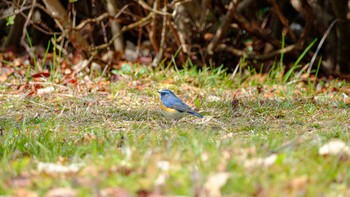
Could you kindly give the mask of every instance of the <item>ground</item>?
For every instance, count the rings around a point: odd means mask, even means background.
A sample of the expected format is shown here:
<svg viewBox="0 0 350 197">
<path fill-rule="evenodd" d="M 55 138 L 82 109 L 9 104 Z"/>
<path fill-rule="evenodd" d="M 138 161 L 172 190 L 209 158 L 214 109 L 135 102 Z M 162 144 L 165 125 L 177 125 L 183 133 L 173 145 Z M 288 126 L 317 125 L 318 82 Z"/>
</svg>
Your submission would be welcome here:
<svg viewBox="0 0 350 197">
<path fill-rule="evenodd" d="M 170 68 L 162 68 L 157 70 L 130 67 L 125 73 L 117 73 L 117 80 L 111 81 L 104 78 L 99 78 L 88 81 L 83 77 L 74 85 L 58 85 L 54 79 L 41 79 L 35 83 L 40 85 L 39 89 L 31 86 L 34 82 L 21 89 L 18 84 L 14 89 L 14 83 L 5 83 L 1 88 L 0 128 L 1 132 L 0 194 L 23 196 L 53 196 L 60 194 L 75 196 L 145 196 L 149 195 L 208 196 L 325 196 L 350 195 L 350 165 L 348 149 L 349 135 L 349 110 L 347 92 L 349 84 L 341 81 L 308 81 L 302 80 L 286 83 L 270 75 L 237 75 L 227 74 L 219 69 L 206 69 L 186 68 L 182 70 Z M 158 110 L 159 97 L 157 89 L 169 88 L 204 117 L 186 116 L 177 123 L 164 119 Z M 335 139 L 343 143 L 345 148 L 335 153 L 320 154 L 320 148 Z"/>
</svg>

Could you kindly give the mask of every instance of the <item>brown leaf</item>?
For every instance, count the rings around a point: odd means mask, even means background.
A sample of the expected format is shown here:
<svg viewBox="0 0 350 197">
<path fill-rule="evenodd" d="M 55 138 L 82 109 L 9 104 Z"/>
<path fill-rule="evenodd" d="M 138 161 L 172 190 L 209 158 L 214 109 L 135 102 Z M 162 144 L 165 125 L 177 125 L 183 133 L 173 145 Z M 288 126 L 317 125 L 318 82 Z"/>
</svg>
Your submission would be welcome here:
<svg viewBox="0 0 350 197">
<path fill-rule="evenodd" d="M 21 188 L 26 187 L 31 185 L 31 183 L 32 183 L 29 175 L 22 175 L 15 177 L 11 179 L 11 186 L 13 187 L 17 187 Z"/>
<path fill-rule="evenodd" d="M 239 105 L 239 100 L 235 98 L 233 98 L 231 104 L 233 109 L 237 108 Z"/>
<path fill-rule="evenodd" d="M 349 157 L 350 155 L 350 149 L 343 141 L 339 140 L 335 139 L 337 140 L 332 140 L 320 147 L 319 151 L 319 155 L 324 156 L 334 156 Z"/>
<path fill-rule="evenodd" d="M 0 82 L 5 82 L 7 80 L 8 76 L 3 74 L 4 75 L 0 75 Z"/>
<path fill-rule="evenodd" d="M 47 192 L 44 196 L 47 197 L 73 197 L 77 196 L 77 191 L 71 188 L 54 188 Z"/>
<path fill-rule="evenodd" d="M 169 84 L 173 84 L 174 82 L 174 80 L 170 78 L 167 79 L 162 81 L 162 83 Z"/>
<path fill-rule="evenodd" d="M 11 196 L 16 197 L 39 197 L 39 196 L 36 192 L 27 190 L 22 188 L 21 188 L 17 190 L 16 189 L 13 195 Z"/>
<path fill-rule="evenodd" d="M 56 89 L 55 88 L 51 86 L 52 87 L 41 88 L 37 90 L 37 94 L 40 95 L 47 94 L 52 92 Z"/>
<path fill-rule="evenodd" d="M 204 39 L 207 41 L 213 40 L 212 39 L 214 36 L 214 34 L 210 33 L 206 33 L 204 35 Z"/>
<path fill-rule="evenodd" d="M 230 173 L 226 172 L 220 172 L 210 176 L 204 185 L 204 188 L 205 192 L 204 196 L 216 197 L 220 197 L 221 195 L 220 189 L 225 185 L 227 181 L 230 177 L 231 176 Z"/>
<path fill-rule="evenodd" d="M 275 154 L 273 154 L 269 156 L 264 158 L 254 158 L 247 160 L 244 162 L 244 166 L 247 168 L 264 167 L 268 167 L 274 164 L 277 159 L 278 156 Z"/>
<path fill-rule="evenodd" d="M 39 162 L 37 168 L 39 172 L 43 172 L 47 174 L 53 175 L 58 174 L 73 174 L 79 171 L 83 166 L 83 164 L 81 163 L 76 163 L 68 165 L 65 165 L 53 163 L 47 163 Z"/>
<path fill-rule="evenodd" d="M 289 185 L 289 188 L 293 191 L 297 190 L 297 191 L 301 190 L 305 188 L 307 183 L 308 183 L 308 179 L 309 180 L 307 175 L 304 175 L 293 179 L 292 180 Z"/>
<path fill-rule="evenodd" d="M 48 72 L 43 72 L 35 74 L 34 75 L 33 73 L 32 78 L 40 78 L 45 77 L 46 78 L 50 77 L 50 73 Z"/>
<path fill-rule="evenodd" d="M 129 192 L 124 189 L 120 188 L 105 188 L 100 191 L 100 197 L 132 197 L 132 196 Z"/>
</svg>

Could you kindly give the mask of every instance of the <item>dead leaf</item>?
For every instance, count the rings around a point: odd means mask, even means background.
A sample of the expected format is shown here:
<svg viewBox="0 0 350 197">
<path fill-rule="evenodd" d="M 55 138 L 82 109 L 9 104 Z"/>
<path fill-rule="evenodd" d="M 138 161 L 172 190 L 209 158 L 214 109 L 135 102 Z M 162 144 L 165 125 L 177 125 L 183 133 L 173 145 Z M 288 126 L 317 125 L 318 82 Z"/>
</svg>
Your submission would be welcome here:
<svg viewBox="0 0 350 197">
<path fill-rule="evenodd" d="M 76 64 L 73 66 L 74 73 L 78 73 L 88 66 L 89 62 L 89 61 L 85 59 L 85 60 L 80 61 Z"/>
<path fill-rule="evenodd" d="M 255 158 L 247 160 L 244 162 L 244 166 L 247 168 L 264 167 L 268 167 L 274 164 L 277 159 L 277 154 L 273 154 L 269 156 L 264 158 Z"/>
<path fill-rule="evenodd" d="M 21 188 L 17 190 L 16 189 L 13 195 L 11 196 L 16 197 L 39 197 L 39 196 L 36 192 L 27 190 L 22 188 Z"/>
<path fill-rule="evenodd" d="M 345 104 L 350 104 L 350 98 L 347 94 L 343 93 L 343 100 Z"/>
<path fill-rule="evenodd" d="M 297 190 L 297 191 L 299 190 L 303 190 L 306 186 L 307 183 L 309 179 L 307 175 L 305 175 L 295 178 L 290 182 L 289 187 L 292 191 Z"/>
<path fill-rule="evenodd" d="M 42 72 L 40 73 L 34 74 L 33 73 L 32 78 L 44 78 L 42 77 L 47 78 L 51 75 L 50 74 L 49 72 Z"/>
<path fill-rule="evenodd" d="M 132 196 L 129 192 L 124 189 L 120 188 L 106 188 L 100 191 L 100 197 L 130 197 Z"/>
<path fill-rule="evenodd" d="M 29 175 L 20 175 L 18 176 L 17 176 L 11 179 L 11 185 L 12 187 L 16 187 L 21 188 L 30 186 L 31 184 L 32 183 Z"/>
<path fill-rule="evenodd" d="M 324 156 L 343 156 L 347 157 L 350 156 L 350 150 L 349 146 L 346 145 L 343 141 L 339 140 L 332 140 L 322 146 L 319 150 L 319 155 Z"/>
<path fill-rule="evenodd" d="M 207 41 L 213 40 L 212 39 L 214 36 L 214 34 L 210 33 L 206 33 L 204 35 L 204 39 Z"/>
<path fill-rule="evenodd" d="M 47 197 L 73 197 L 77 196 L 77 191 L 71 188 L 54 188 L 47 192 L 44 196 Z"/>
<path fill-rule="evenodd" d="M 170 167 L 170 163 L 168 161 L 160 160 L 162 161 L 158 161 L 156 165 L 157 165 L 157 167 L 163 171 L 169 171 Z"/>
<path fill-rule="evenodd" d="M 230 177 L 231 176 L 230 173 L 226 172 L 220 172 L 210 176 L 204 185 L 205 196 L 216 197 L 220 197 L 221 195 L 221 191 L 220 193 L 221 188 L 225 185 L 227 181 Z"/>
<path fill-rule="evenodd" d="M 8 76 L 3 74 L 4 75 L 0 75 L 0 82 L 5 82 L 7 80 Z"/>
<path fill-rule="evenodd" d="M 231 104 L 233 109 L 237 108 L 239 105 L 239 100 L 235 98 L 233 98 Z"/>
<path fill-rule="evenodd" d="M 97 140 L 97 138 L 95 134 L 91 133 L 84 133 L 84 135 L 80 138 L 75 141 L 76 144 L 89 144 Z"/>
<path fill-rule="evenodd" d="M 47 94 L 52 92 L 56 89 L 55 88 L 51 86 L 52 87 L 41 88 L 37 90 L 37 94 L 40 95 Z"/>
<path fill-rule="evenodd" d="M 174 84 L 174 80 L 171 78 L 169 78 L 165 80 L 162 80 L 162 83 L 167 84 Z"/>
<path fill-rule="evenodd" d="M 37 168 L 39 172 L 43 172 L 49 174 L 72 174 L 77 172 L 82 168 L 83 164 L 81 163 L 76 163 L 65 166 L 66 165 L 51 163 L 47 163 L 39 162 L 37 166 Z"/>
</svg>

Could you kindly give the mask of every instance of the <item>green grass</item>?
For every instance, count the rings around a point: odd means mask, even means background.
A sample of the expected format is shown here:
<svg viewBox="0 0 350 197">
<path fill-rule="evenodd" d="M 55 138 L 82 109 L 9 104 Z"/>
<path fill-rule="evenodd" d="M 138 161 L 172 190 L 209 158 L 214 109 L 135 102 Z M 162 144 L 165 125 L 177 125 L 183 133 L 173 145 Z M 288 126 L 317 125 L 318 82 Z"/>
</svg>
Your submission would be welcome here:
<svg viewBox="0 0 350 197">
<path fill-rule="evenodd" d="M 78 196 L 96 196 L 107 188 L 122 188 L 134 195 L 141 192 L 188 196 L 205 195 L 204 186 L 209 177 L 220 172 L 228 172 L 230 177 L 221 189 L 222 196 L 249 196 L 258 195 L 279 196 L 330 196 L 339 195 L 349 192 L 350 161 L 334 157 L 322 157 L 318 155 L 318 148 L 333 138 L 341 139 L 349 145 L 349 108 L 342 99 L 341 92 L 332 92 L 333 87 L 340 89 L 349 85 L 344 82 L 327 82 L 328 90 L 318 93 L 307 84 L 300 83 L 281 85 L 284 78 L 274 76 L 273 80 L 264 76 L 254 75 L 231 79 L 229 74 L 220 68 L 213 69 L 205 68 L 201 70 L 188 66 L 181 70 L 169 67 L 152 70 L 139 66 L 130 65 L 116 72 L 124 78 L 108 86 L 105 94 L 98 91 L 76 92 L 72 88 L 64 89 L 57 88 L 52 94 L 23 98 L 10 94 L 10 89 L 3 87 L 4 93 L 0 98 L 0 127 L 3 132 L 0 145 L 0 194 L 11 195 L 21 188 L 43 195 L 55 187 L 70 187 L 76 189 Z M 163 119 L 158 110 L 158 96 L 156 90 L 163 88 L 171 89 L 206 118 L 200 119 L 188 115 L 176 125 Z M 68 173 L 58 172 L 50 173 L 38 170 L 39 163 L 50 163 L 63 165 L 78 164 L 83 165 L 78 172 Z M 277 160 L 270 166 L 247 167 L 246 162 L 259 158 L 265 158 L 273 154 L 277 154 Z M 235 108 L 231 103 L 234 99 L 239 103 Z M 169 165 L 169 169 L 163 165 Z"/>
</svg>

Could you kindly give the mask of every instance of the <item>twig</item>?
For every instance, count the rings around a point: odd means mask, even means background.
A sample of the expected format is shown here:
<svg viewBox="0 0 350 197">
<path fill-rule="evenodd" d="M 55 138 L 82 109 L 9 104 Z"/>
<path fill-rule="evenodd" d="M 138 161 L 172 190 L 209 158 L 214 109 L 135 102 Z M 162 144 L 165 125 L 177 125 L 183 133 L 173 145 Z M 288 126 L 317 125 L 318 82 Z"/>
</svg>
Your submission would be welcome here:
<svg viewBox="0 0 350 197">
<path fill-rule="evenodd" d="M 180 53 L 180 61 L 183 63 L 185 63 L 184 52 L 186 51 L 187 53 L 187 48 L 186 46 L 183 38 L 180 38 L 181 33 L 175 29 L 175 27 L 173 23 L 174 22 L 168 21 L 168 25 L 173 34 L 175 38 L 175 41 L 178 46 L 179 47 L 181 48 Z"/>
<path fill-rule="evenodd" d="M 255 24 L 251 24 L 243 17 L 235 13 L 234 21 L 238 24 L 239 27 L 247 31 L 248 33 L 253 35 L 271 44 L 275 47 L 277 48 L 281 48 L 281 43 L 270 35 L 271 34 L 266 31 L 264 31 Z"/>
<path fill-rule="evenodd" d="M 68 38 L 74 47 L 78 49 L 82 49 L 84 53 L 85 52 L 89 52 L 86 50 L 89 48 L 89 44 L 81 34 L 80 32 L 72 29 L 72 26 L 70 18 L 68 16 L 67 12 L 60 2 L 61 1 L 43 0 L 43 2 L 45 5 L 47 9 L 51 14 L 52 17 L 55 21 L 57 25 L 61 25 L 62 31 L 63 33 L 64 31 Z"/>
<path fill-rule="evenodd" d="M 104 42 L 107 43 L 108 41 L 106 29 L 105 25 L 103 21 L 100 22 L 101 25 L 103 37 Z M 110 47 L 108 45 L 107 50 L 110 51 Z"/>
<path fill-rule="evenodd" d="M 89 51 L 94 51 L 98 50 L 103 49 L 113 44 L 113 41 L 119 37 L 124 32 L 135 28 L 141 26 L 143 26 L 149 23 L 152 17 L 153 13 L 149 13 L 149 15 L 136 22 L 122 28 L 120 33 L 113 36 L 108 42 L 109 43 L 102 44 L 97 46 L 89 47 Z"/>
<path fill-rule="evenodd" d="M 168 11 L 163 11 L 163 12 L 156 10 L 151 7 L 145 2 L 142 0 L 137 0 L 138 3 L 145 9 L 153 12 L 160 15 L 171 16 L 173 15 L 169 13 L 166 12 Z M 167 6 L 167 3 L 164 2 L 164 5 Z"/>
<path fill-rule="evenodd" d="M 37 0 L 33 0 L 31 7 L 31 8 L 28 14 L 25 22 L 23 26 L 22 36 L 21 37 L 21 41 L 20 41 L 22 46 L 26 49 L 27 53 L 33 58 L 35 58 L 34 55 L 31 50 L 27 43 L 25 42 L 25 38 L 27 31 L 27 27 L 29 23 L 35 7 L 36 1 Z"/>
<path fill-rule="evenodd" d="M 14 10 L 10 13 L 0 16 L 0 20 L 3 19 L 7 18 L 11 16 L 16 15 L 23 12 L 24 11 L 32 8 L 32 5 L 28 6 L 25 6 L 18 8 Z M 11 8 L 9 8 L 10 10 L 13 6 L 9 4 L 8 4 Z M 6 10 L 2 12 L 4 13 L 3 14 L 7 11 Z"/>
<path fill-rule="evenodd" d="M 249 59 L 264 60 L 273 58 L 277 55 L 284 53 L 288 53 L 292 51 L 298 47 L 298 45 L 296 44 L 287 46 L 287 47 L 273 51 L 271 53 L 260 55 L 246 53 L 245 51 L 237 49 L 233 47 L 228 46 L 224 44 L 220 44 L 217 48 L 218 50 L 225 51 L 229 52 L 236 56 L 243 56 L 247 58 L 245 59 Z"/>
<path fill-rule="evenodd" d="M 158 19 L 157 15 L 154 14 L 152 17 L 151 28 L 150 34 L 149 38 L 150 36 L 150 41 L 152 45 L 155 52 L 157 53 L 159 52 L 159 48 L 156 36 L 157 29 Z M 155 0 L 154 2 L 153 9 L 158 10 L 159 8 L 159 6 L 160 0 Z"/>
<path fill-rule="evenodd" d="M 166 46 L 165 40 L 166 32 L 167 21 L 168 17 L 167 15 L 163 15 L 163 19 L 162 28 L 160 44 L 160 49 L 153 61 L 152 64 L 153 67 L 156 67 L 159 63 L 163 55 L 163 52 Z M 163 11 L 166 12 L 167 12 L 167 0 L 164 0 L 164 4 Z"/>
<path fill-rule="evenodd" d="M 325 33 L 320 41 L 314 54 L 309 64 L 308 70 L 307 72 L 307 76 L 309 76 L 311 72 L 312 67 L 321 48 L 324 42 L 328 36 L 331 30 L 336 23 L 340 21 L 340 19 L 335 19 L 330 25 L 327 29 Z"/>
<path fill-rule="evenodd" d="M 44 29 L 35 23 L 31 20 L 28 22 L 35 28 L 41 32 L 46 34 L 49 35 L 54 35 L 54 34 L 59 35 L 62 33 L 60 32 L 54 32 L 46 26 L 45 27 L 49 29 L 51 31 L 48 31 Z M 22 12 L 20 13 L 18 13 L 22 16 L 27 19 L 28 17 L 27 15 Z M 40 24 L 42 26 L 44 26 L 41 22 Z M 34 6 L 37 7 L 39 6 Z"/>
</svg>

